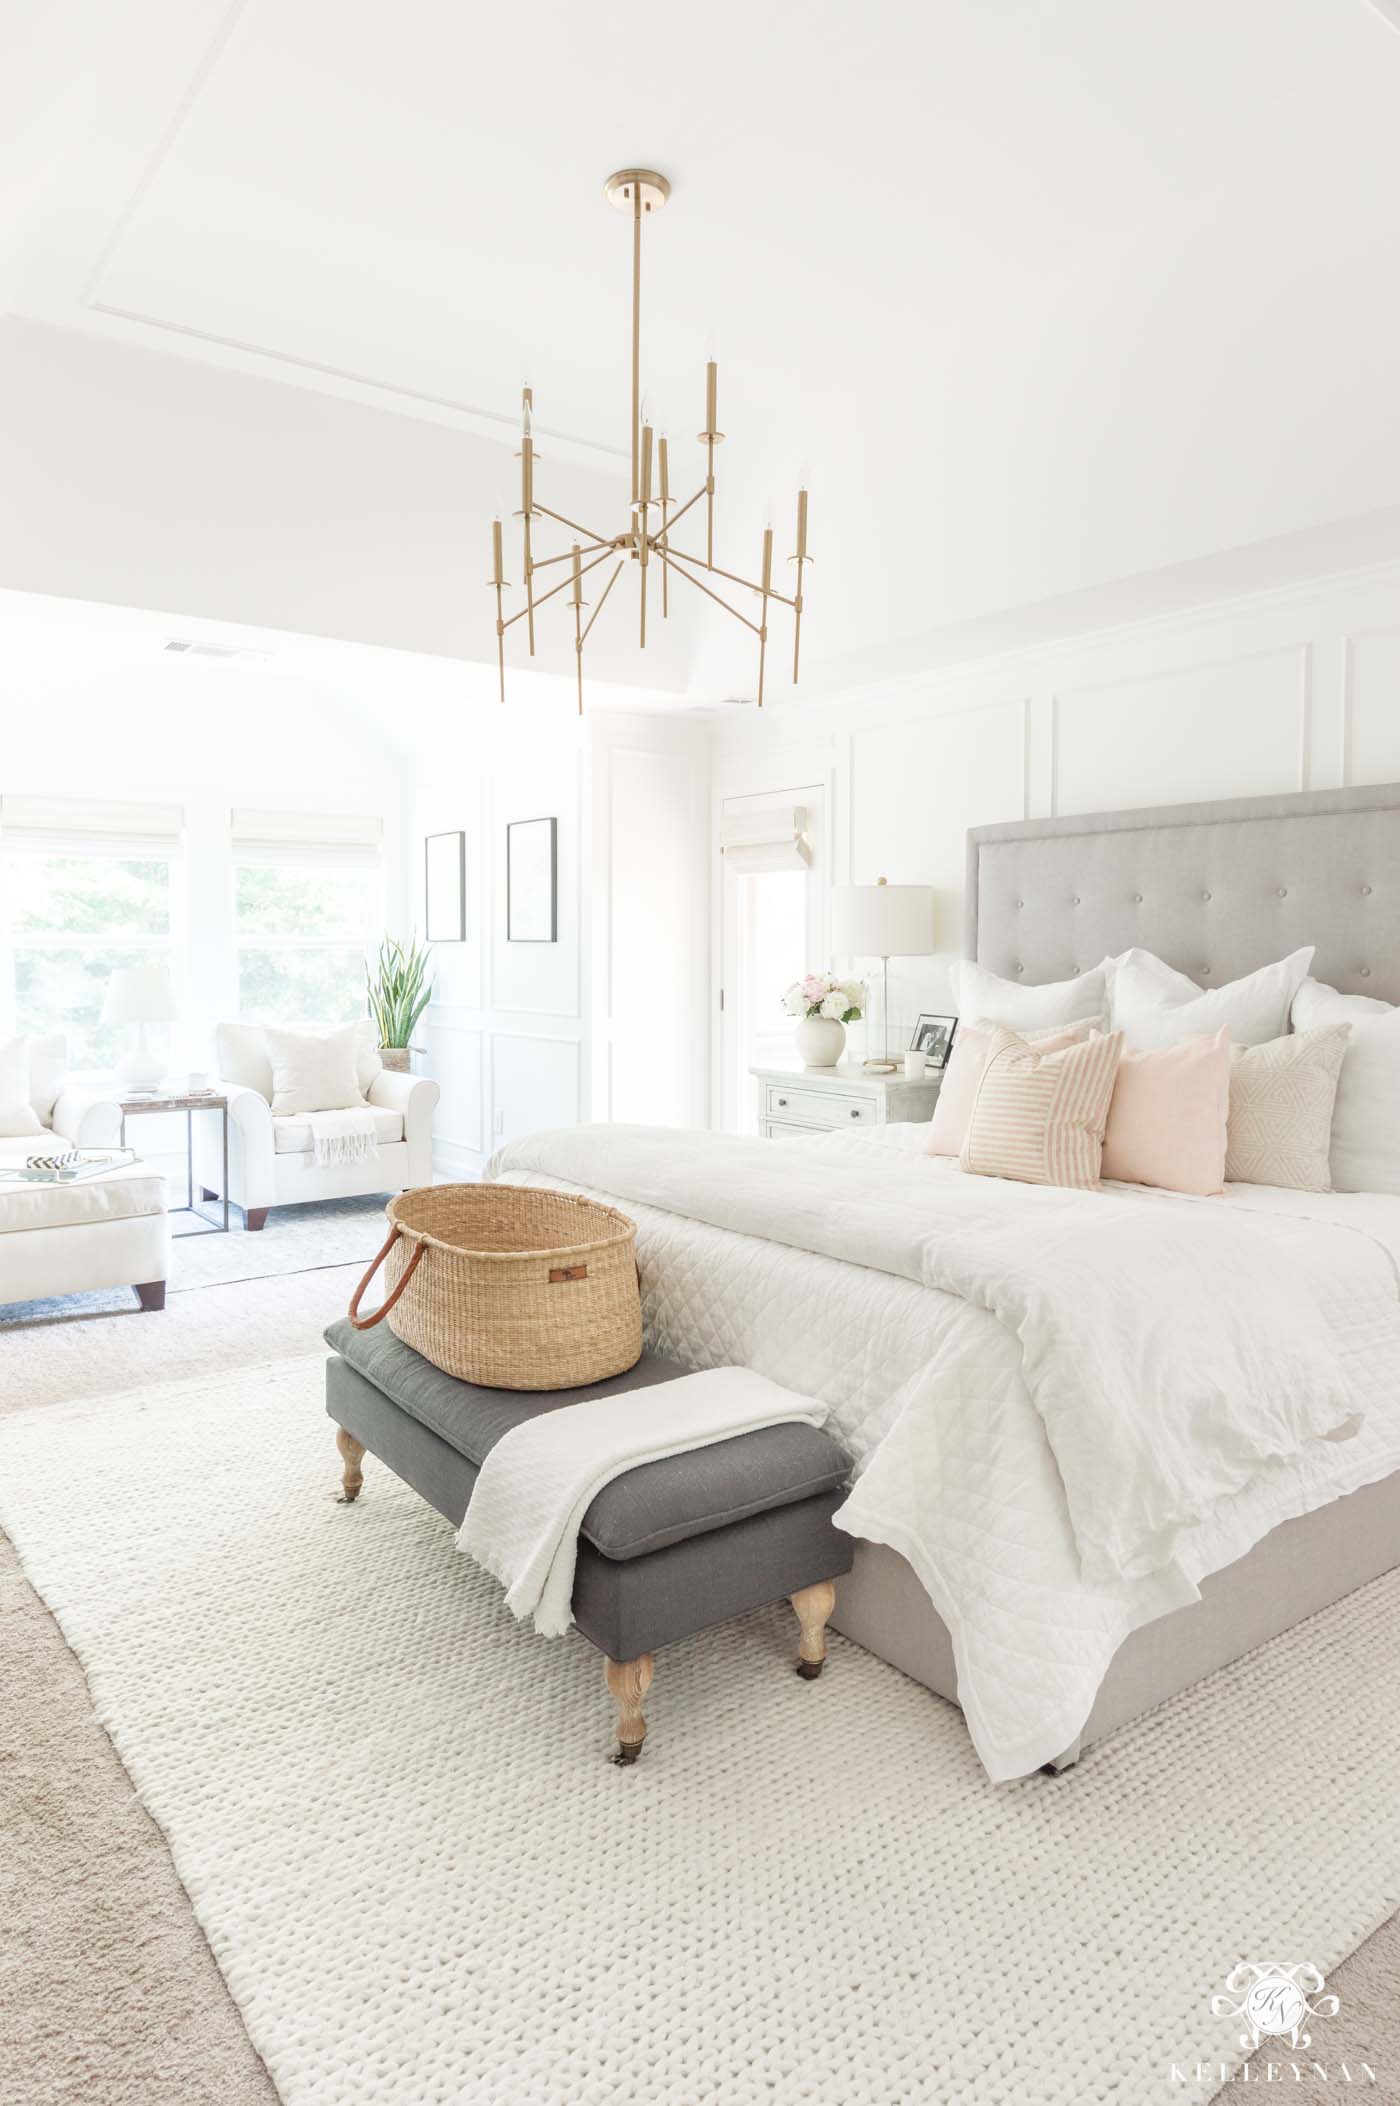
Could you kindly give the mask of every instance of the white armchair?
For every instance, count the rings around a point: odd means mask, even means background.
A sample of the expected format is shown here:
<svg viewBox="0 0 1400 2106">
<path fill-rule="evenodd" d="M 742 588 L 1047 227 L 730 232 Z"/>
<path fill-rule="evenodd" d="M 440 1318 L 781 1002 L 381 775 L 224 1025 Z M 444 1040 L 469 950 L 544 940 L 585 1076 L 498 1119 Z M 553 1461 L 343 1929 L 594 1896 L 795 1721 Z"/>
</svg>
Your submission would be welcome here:
<svg viewBox="0 0 1400 2106">
<path fill-rule="evenodd" d="M 269 1208 L 313 1200 L 401 1190 L 432 1182 L 432 1120 L 439 1096 L 438 1084 L 426 1078 L 383 1070 L 375 1050 L 368 1020 L 359 1054 L 359 1084 L 375 1120 L 377 1153 L 368 1160 L 317 1168 L 306 1118 L 273 1116 L 271 1068 L 261 1027 L 220 1024 L 216 1038 L 221 1079 L 215 1086 L 229 1101 L 229 1198 L 243 1212 L 248 1230 L 261 1230 Z M 209 1130 L 196 1138 L 195 1174 L 207 1197 L 221 1193 L 220 1135 Z"/>
<path fill-rule="evenodd" d="M 122 1115 L 120 1104 L 113 1095 L 66 1084 L 53 1104 L 48 1122 L 53 1132 L 75 1147 L 115 1147 L 120 1144 Z"/>
</svg>

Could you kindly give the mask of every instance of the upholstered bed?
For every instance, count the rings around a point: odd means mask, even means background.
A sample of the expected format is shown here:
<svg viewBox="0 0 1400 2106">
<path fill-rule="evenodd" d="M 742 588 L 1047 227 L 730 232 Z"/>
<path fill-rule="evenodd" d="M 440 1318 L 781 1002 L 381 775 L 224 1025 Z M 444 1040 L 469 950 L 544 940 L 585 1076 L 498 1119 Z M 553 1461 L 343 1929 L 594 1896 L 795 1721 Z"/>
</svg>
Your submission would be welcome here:
<svg viewBox="0 0 1400 2106">
<path fill-rule="evenodd" d="M 504 1150 L 489 1174 L 604 1191 L 635 1216 L 651 1340 L 693 1366 L 735 1359 L 825 1398 L 857 1464 L 844 1524 L 861 1540 L 834 1619 L 845 1633 L 961 1706 L 992 1776 L 1073 1760 L 1090 1741 L 1394 1565 L 1400 1557 L 1400 1197 L 1301 1194 L 1233 1186 L 1222 1203 L 1130 1190 L 1064 1194 L 962 1175 L 926 1155 L 917 1130 L 774 1150 L 762 1142 L 617 1127 L 531 1137 Z M 1400 789 L 1383 788 L 978 829 L 969 840 L 968 955 L 1023 986 L 1065 979 L 1135 944 L 1211 988 L 1313 943 L 1316 974 L 1345 993 L 1400 999 Z M 1288 1358 L 1269 1359 L 1270 1326 L 1287 1325 L 1296 1302 L 1349 1361 L 1360 1432 L 1306 1409 L 1311 1393 L 1292 1362 L 1296 1438 L 1259 1447 L 1260 1465 L 1231 1481 L 1202 1435 L 1200 1501 L 1182 1512 L 1171 1549 L 1091 1572 L 1079 1519 L 1156 1470 L 1156 1445 L 1176 1438 L 1174 1336 L 1207 1342 L 1211 1365 L 1264 1368 L 1236 1435 L 1288 1388 Z M 1030 1332 L 1007 1321 L 976 1261 L 1011 1238 L 1026 1276 L 1055 1273 L 1041 1246 L 1113 1266 L 1118 1240 L 1142 1252 L 1067 1351 L 1074 1405 L 1111 1451 L 1127 1400 L 1144 1398 L 1134 1468 L 1118 1470 L 1051 1441 L 1042 1395 L 1032 1396 Z M 1164 1322 L 1150 1252 L 1215 1252 L 1205 1283 Z M 1117 1330 L 1118 1390 L 1081 1398 L 1080 1367 Z M 1161 1382 L 1124 1381 L 1137 1338 L 1152 1334 Z"/>
<path fill-rule="evenodd" d="M 1004 977 L 1031 984 L 1064 979 L 1135 944 L 1150 950 L 1204 987 L 1219 986 L 1305 944 L 1316 945 L 1312 974 L 1342 992 L 1400 1003 L 1400 784 L 1006 823 L 970 830 L 967 839 L 964 954 Z M 1202 1582 L 1200 1599 L 1136 1630 L 1120 1646 L 1079 1737 L 1060 1759 L 1066 1763 L 1122 1724 L 1400 1563 L 1399 1473 L 1279 1526 L 1240 1559 Z M 958 1698 L 948 1631 L 907 1562 L 885 1545 L 862 1543 L 840 1596 L 836 1627 L 953 1702 Z"/>
</svg>

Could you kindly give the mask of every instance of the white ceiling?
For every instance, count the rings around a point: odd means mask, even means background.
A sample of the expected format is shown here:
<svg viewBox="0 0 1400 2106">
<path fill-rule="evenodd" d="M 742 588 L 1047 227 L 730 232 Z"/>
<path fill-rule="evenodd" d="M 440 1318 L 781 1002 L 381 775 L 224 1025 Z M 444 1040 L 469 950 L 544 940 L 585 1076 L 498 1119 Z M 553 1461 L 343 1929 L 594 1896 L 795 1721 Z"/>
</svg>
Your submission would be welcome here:
<svg viewBox="0 0 1400 2106">
<path fill-rule="evenodd" d="M 677 483 L 699 472 L 703 357 L 721 359 L 721 560 L 750 571 L 770 500 L 784 556 L 798 473 L 812 485 L 810 668 L 850 674 L 947 632 L 1010 637 L 1019 609 L 1105 602 L 1104 587 L 1179 568 L 1201 596 L 1201 558 L 1297 538 L 1369 514 L 1348 548 L 1400 549 L 1400 36 L 1368 0 L 871 0 L 713 0 L 704 10 L 538 5 L 528 12 L 453 0 L 132 0 L 10 0 L 1 17 L 0 172 L 11 206 L 0 240 L 0 301 L 17 311 L 508 436 L 522 377 L 534 383 L 539 424 L 598 465 L 627 446 L 628 230 L 601 202 L 602 177 L 628 161 L 660 166 L 676 188 L 646 242 L 644 376 L 655 418 L 673 434 Z M 718 629 L 698 680 L 723 687 L 734 674 Z"/>
</svg>

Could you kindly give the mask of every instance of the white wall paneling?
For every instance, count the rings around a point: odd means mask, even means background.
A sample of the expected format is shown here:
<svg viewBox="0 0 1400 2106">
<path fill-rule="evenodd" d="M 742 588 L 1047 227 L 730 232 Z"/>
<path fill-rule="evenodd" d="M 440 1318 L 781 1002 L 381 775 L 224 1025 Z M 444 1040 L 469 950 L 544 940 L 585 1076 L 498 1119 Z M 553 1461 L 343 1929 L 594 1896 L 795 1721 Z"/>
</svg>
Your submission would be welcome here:
<svg viewBox="0 0 1400 2106">
<path fill-rule="evenodd" d="M 593 1033 L 606 1052 L 595 1073 L 594 1116 L 666 1124 L 705 1122 L 708 742 L 701 724 L 664 719 L 598 719 L 593 750 L 593 863 L 595 882 L 593 925 Z"/>
<path fill-rule="evenodd" d="M 491 1034 L 491 1098 L 494 1114 L 491 1148 L 540 1128 L 574 1125 L 581 1118 L 581 1049 L 579 1041 L 527 1030 L 496 1031 Z"/>
<path fill-rule="evenodd" d="M 705 1101 L 706 902 L 708 737 L 700 720 L 605 711 L 587 716 L 475 707 L 454 724 L 441 753 L 423 761 L 407 842 L 419 901 L 423 835 L 460 826 L 467 832 L 468 941 L 435 950 L 436 996 L 425 1020 L 428 1068 L 444 1092 L 435 1131 L 437 1168 L 445 1176 L 476 1176 L 493 1150 L 518 1133 L 593 1117 L 703 1124 Z M 506 826 L 514 820 L 558 819 L 558 940 L 553 944 L 509 942 L 506 932 Z"/>
<path fill-rule="evenodd" d="M 424 1047 L 427 1071 L 438 1079 L 441 1095 L 435 1121 L 434 1147 L 447 1174 L 473 1175 L 487 1151 L 486 1116 L 484 1097 L 484 1032 L 453 1005 L 433 1004 L 417 1034 Z"/>
<path fill-rule="evenodd" d="M 1276 650 L 1221 658 L 1084 687 L 1057 689 L 1054 713 L 1054 811 L 1062 816 L 1118 806 L 1226 797 L 1306 787 L 1309 647 L 1289 645 Z"/>
<path fill-rule="evenodd" d="M 1349 784 L 1400 779 L 1400 622 L 1393 626 L 1350 635 L 1346 641 L 1343 759 L 1344 780 Z"/>
<path fill-rule="evenodd" d="M 577 1018 L 580 1011 L 580 894 L 581 882 L 580 799 L 582 744 L 569 726 L 560 738 L 552 725 L 535 727 L 532 739 L 496 752 L 490 788 L 490 836 L 487 847 L 493 901 L 489 945 L 489 1008 L 542 1016 Z M 510 942 L 506 922 L 507 826 L 514 821 L 557 818 L 557 942 Z"/>
</svg>

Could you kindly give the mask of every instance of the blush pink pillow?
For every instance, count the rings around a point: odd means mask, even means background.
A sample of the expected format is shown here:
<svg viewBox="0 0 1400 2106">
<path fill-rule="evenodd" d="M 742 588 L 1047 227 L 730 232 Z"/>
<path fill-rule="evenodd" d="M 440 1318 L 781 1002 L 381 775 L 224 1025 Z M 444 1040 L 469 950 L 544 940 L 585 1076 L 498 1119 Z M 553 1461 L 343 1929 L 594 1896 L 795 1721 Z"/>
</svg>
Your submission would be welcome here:
<svg viewBox="0 0 1400 2106">
<path fill-rule="evenodd" d="M 998 1026 L 993 1022 L 980 1022 L 959 1027 L 935 1105 L 926 1153 L 957 1157 L 961 1155 L 978 1089 Z M 1067 1024 L 1019 1034 L 1039 1051 L 1054 1051 L 1086 1040 L 1092 1031 L 1103 1028 L 1104 1017 L 1094 1017 Z"/>
<path fill-rule="evenodd" d="M 1102 1178 L 1153 1186 L 1199 1196 L 1220 1194 L 1224 1181 L 1231 1070 L 1231 1044 L 1228 1026 L 1209 1037 L 1198 1036 L 1159 1050 L 1123 1050 L 1110 1106 L 1102 1156 Z"/>
</svg>

